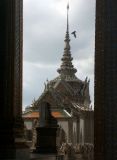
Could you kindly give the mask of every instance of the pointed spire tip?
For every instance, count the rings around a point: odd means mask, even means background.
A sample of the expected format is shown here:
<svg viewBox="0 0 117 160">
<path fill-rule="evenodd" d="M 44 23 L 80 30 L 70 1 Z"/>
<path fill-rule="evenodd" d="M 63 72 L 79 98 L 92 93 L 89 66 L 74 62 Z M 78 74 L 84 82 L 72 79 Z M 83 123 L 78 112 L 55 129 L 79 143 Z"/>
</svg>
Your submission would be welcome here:
<svg viewBox="0 0 117 160">
<path fill-rule="evenodd" d="M 67 10 L 69 10 L 69 1 L 67 5 Z"/>
</svg>

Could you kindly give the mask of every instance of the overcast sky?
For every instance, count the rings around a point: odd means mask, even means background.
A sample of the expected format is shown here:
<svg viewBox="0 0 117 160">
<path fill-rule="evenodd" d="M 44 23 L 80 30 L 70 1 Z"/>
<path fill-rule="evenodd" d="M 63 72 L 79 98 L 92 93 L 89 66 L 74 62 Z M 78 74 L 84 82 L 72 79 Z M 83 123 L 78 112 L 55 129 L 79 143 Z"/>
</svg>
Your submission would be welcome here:
<svg viewBox="0 0 117 160">
<path fill-rule="evenodd" d="M 37 99 L 43 91 L 44 87 L 44 83 L 47 79 L 51 80 L 57 76 L 58 76 L 57 69 L 60 66 L 63 53 L 65 32 L 66 32 L 66 12 L 67 0 L 24 0 L 24 44 L 23 55 L 24 53 L 23 61 L 24 59 L 23 68 L 23 110 L 26 106 L 31 104 L 33 99 Z M 74 67 L 78 69 L 76 75 L 83 81 L 87 75 L 90 79 L 90 92 L 92 103 L 94 98 L 94 62 L 95 28 L 95 0 L 71 0 L 70 2 L 69 17 L 70 33 L 76 29 L 77 33 L 77 37 L 76 39 L 70 34 L 70 38 L 71 52 L 72 54 Z"/>
</svg>

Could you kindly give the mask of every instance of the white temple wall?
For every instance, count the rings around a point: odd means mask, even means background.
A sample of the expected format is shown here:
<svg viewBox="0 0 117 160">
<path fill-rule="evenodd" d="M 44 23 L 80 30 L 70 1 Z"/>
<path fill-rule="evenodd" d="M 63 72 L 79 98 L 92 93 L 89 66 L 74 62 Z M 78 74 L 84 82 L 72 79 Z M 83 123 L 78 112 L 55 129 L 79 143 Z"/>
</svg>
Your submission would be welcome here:
<svg viewBox="0 0 117 160">
<path fill-rule="evenodd" d="M 84 120 L 82 119 L 81 121 L 76 119 L 70 118 L 72 119 L 64 120 L 58 120 L 58 124 L 63 128 L 66 134 L 67 142 L 72 143 L 74 145 L 80 142 L 82 142 L 82 140 L 79 140 L 80 132 L 79 134 L 80 128 L 83 132 L 83 138 L 84 136 Z"/>
<path fill-rule="evenodd" d="M 69 138 L 68 133 L 68 121 L 64 120 L 58 120 L 58 124 L 63 128 L 66 134 L 67 141 L 68 143 L 68 136 Z"/>
<path fill-rule="evenodd" d="M 27 130 L 32 130 L 32 123 L 34 123 L 30 120 L 31 121 L 28 120 L 26 121 L 25 119 L 24 124 Z"/>
</svg>

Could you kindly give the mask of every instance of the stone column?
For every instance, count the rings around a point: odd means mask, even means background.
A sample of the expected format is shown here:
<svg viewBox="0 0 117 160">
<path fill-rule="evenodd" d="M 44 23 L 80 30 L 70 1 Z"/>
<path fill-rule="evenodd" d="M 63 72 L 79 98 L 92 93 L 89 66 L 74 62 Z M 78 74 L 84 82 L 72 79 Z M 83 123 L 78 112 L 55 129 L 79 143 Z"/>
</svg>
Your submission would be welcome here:
<svg viewBox="0 0 117 160">
<path fill-rule="evenodd" d="M 24 130 L 24 125 L 22 117 L 22 67 L 23 61 L 22 57 L 23 41 L 23 8 L 23 0 L 15 0 L 14 7 L 15 7 L 14 22 L 14 41 L 15 39 L 14 48 L 15 52 L 14 59 L 14 117 L 15 123 L 14 127 L 15 135 L 15 139 L 16 145 L 19 145 L 20 142 L 20 145 L 22 140 L 23 142 Z"/>
<path fill-rule="evenodd" d="M 71 117 L 68 122 L 68 142 L 71 143 L 73 142 L 73 119 Z"/>
<path fill-rule="evenodd" d="M 76 123 L 77 124 L 76 129 L 77 129 L 76 133 L 77 131 L 77 143 L 79 143 L 79 139 L 80 133 L 79 134 L 80 130 L 80 121 L 78 117 Z"/>
<path fill-rule="evenodd" d="M 84 116 L 82 115 L 80 115 L 80 125 L 79 138 L 79 143 L 82 143 L 83 145 L 84 141 Z"/>
<path fill-rule="evenodd" d="M 14 104 L 14 56 L 15 52 L 14 47 L 14 9 L 15 11 L 14 4 L 15 0 L 1 0 L 0 3 L 0 23 L 1 21 L 0 28 L 0 74 L 1 78 L 0 79 L 0 93 L 1 91 L 0 98 L 0 159 L 13 159 L 15 155 L 14 136 L 13 130 L 14 120 L 13 108 Z"/>
<path fill-rule="evenodd" d="M 93 118 L 94 113 L 95 112 L 91 111 L 87 113 L 86 112 L 84 119 L 85 120 L 84 123 L 84 142 L 86 143 L 90 143 L 94 144 L 93 140 L 94 138 L 94 125 L 93 127 L 94 116 Z"/>
<path fill-rule="evenodd" d="M 0 41 L 1 39 L 0 46 L 0 76 L 1 74 L 0 83 L 0 89 L 1 93 L 0 98 L 0 107 L 1 105 L 0 112 L 0 140 L 1 138 L 0 145 L 0 159 L 13 159 L 15 156 L 15 148 L 16 146 L 15 141 L 15 137 L 17 137 L 23 133 L 22 109 L 22 56 L 22 0 L 1 0 L 0 3 L 0 18 L 1 22 L 0 27 Z"/>
<path fill-rule="evenodd" d="M 91 132 L 90 118 L 90 112 L 89 114 L 85 113 L 84 120 L 84 143 L 90 143 L 91 139 L 90 140 L 91 136 L 90 134 Z"/>
</svg>

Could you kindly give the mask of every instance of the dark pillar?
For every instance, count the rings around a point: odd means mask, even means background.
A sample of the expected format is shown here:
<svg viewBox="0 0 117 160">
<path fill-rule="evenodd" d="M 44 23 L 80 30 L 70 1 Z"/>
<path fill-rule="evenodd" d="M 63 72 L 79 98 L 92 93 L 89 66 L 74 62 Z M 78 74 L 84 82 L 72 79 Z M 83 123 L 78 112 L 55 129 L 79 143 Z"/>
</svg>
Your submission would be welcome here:
<svg viewBox="0 0 117 160">
<path fill-rule="evenodd" d="M 15 146 L 16 146 L 15 142 L 16 138 L 14 137 L 19 137 L 23 132 L 22 110 L 22 4 L 22 0 L 1 0 L 0 3 L 0 23 L 1 21 L 0 28 L 0 76 L 1 74 L 0 83 L 0 92 L 1 90 L 0 99 L 0 159 L 13 159 L 13 158 L 15 154 Z"/>
<path fill-rule="evenodd" d="M 116 160 L 117 158 L 117 1 L 115 0 L 97 0 L 96 3 L 96 29 L 95 50 L 95 103 L 94 124 L 94 143 L 95 147 L 94 148 L 94 152 L 95 160 Z"/>
<path fill-rule="evenodd" d="M 76 134 L 77 138 L 76 136 L 77 142 L 76 141 L 77 145 L 79 142 L 79 138 L 80 126 L 80 122 L 79 124 L 80 121 L 78 116 L 76 123 Z"/>
<path fill-rule="evenodd" d="M 93 142 L 94 136 L 94 128 L 93 124 L 94 118 L 94 112 L 92 111 L 87 112 L 89 111 L 87 111 L 84 116 L 84 143 L 90 143 L 94 144 L 94 140 Z"/>
<path fill-rule="evenodd" d="M 0 98 L 0 159 L 5 159 L 9 158 L 9 159 L 14 157 L 15 152 L 14 145 L 14 135 L 13 131 L 14 119 L 13 109 L 14 103 L 14 57 L 15 53 L 14 46 L 14 12 L 15 14 L 14 1 L 12 0 L 1 0 L 0 3 L 0 77 L 1 75 L 0 82 L 0 93 L 1 91 Z"/>
<path fill-rule="evenodd" d="M 22 69 L 23 59 L 22 55 L 23 43 L 23 0 L 15 0 L 14 6 L 15 10 L 14 19 L 14 41 L 15 39 L 14 48 L 15 53 L 14 56 L 14 117 L 15 123 L 14 127 L 15 135 L 15 139 L 16 145 L 19 145 L 19 143 L 21 144 L 24 134 L 24 125 L 22 117 Z"/>
<path fill-rule="evenodd" d="M 68 141 L 69 143 L 73 143 L 73 119 L 72 118 L 68 120 Z"/>
<path fill-rule="evenodd" d="M 79 139 L 80 131 L 80 121 L 78 116 L 77 121 L 76 131 L 77 133 L 77 145 L 79 143 Z"/>
</svg>

